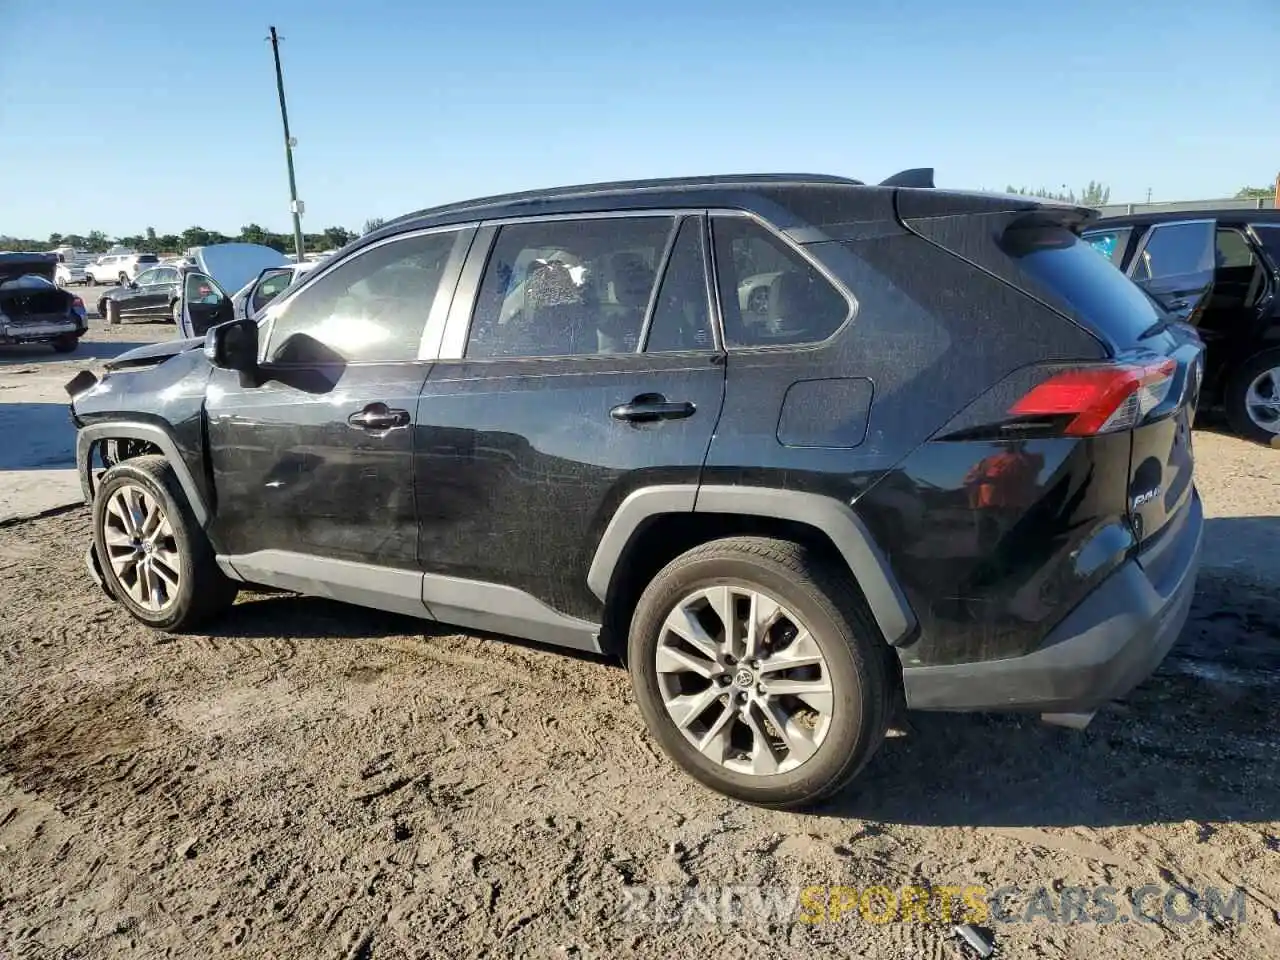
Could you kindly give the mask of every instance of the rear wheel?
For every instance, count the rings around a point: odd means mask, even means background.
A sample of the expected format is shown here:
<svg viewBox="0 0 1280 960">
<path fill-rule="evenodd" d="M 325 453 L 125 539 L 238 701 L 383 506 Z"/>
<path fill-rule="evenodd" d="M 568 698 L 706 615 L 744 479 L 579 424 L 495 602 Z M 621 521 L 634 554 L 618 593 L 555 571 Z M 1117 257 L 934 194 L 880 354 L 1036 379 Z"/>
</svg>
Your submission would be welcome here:
<svg viewBox="0 0 1280 960">
<path fill-rule="evenodd" d="M 169 312 L 170 321 L 176 326 L 180 326 L 181 320 L 181 302 L 175 299 L 170 305 Z"/>
<path fill-rule="evenodd" d="M 810 549 L 794 542 L 745 536 L 713 541 L 683 554 L 658 573 L 638 602 L 629 637 L 628 664 L 634 689 L 649 730 L 681 767 L 710 788 L 749 803 L 785 808 L 807 805 L 835 792 L 856 775 L 881 742 L 889 719 L 892 684 L 883 642 L 854 589 Z"/>
<path fill-rule="evenodd" d="M 117 275 L 117 281 L 120 286 L 126 286 L 129 280 L 127 273 L 122 272 Z"/>
<path fill-rule="evenodd" d="M 1261 352 L 1248 360 L 1230 378 L 1225 397 L 1226 413 L 1233 429 L 1243 437 L 1262 443 L 1280 442 L 1280 348 Z"/>
<path fill-rule="evenodd" d="M 105 300 L 105 312 L 106 320 L 109 325 L 119 325 L 121 322 L 121 314 L 119 304 L 112 300 Z"/>
<path fill-rule="evenodd" d="M 176 631 L 189 629 L 227 609 L 235 600 L 238 585 L 227 578 L 216 564 L 213 548 L 192 513 L 171 466 L 162 456 L 149 455 L 119 462 L 107 470 L 94 498 L 93 527 L 95 546 L 108 591 L 136 619 L 153 628 Z"/>
</svg>

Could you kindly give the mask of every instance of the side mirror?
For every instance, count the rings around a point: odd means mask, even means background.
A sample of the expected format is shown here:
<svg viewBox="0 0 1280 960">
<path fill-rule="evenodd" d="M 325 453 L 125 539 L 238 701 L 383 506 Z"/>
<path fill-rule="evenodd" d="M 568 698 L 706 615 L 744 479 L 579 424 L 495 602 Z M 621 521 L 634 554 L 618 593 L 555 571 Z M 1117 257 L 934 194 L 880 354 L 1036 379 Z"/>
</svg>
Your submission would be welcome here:
<svg viewBox="0 0 1280 960">
<path fill-rule="evenodd" d="M 255 322 L 242 319 L 220 324 L 209 329 L 205 336 L 204 354 L 214 367 L 246 373 L 253 373 L 258 367 L 258 328 Z"/>
<path fill-rule="evenodd" d="M 128 285 L 129 289 L 134 290 L 138 289 L 138 285 L 136 280 L 129 280 Z"/>
</svg>

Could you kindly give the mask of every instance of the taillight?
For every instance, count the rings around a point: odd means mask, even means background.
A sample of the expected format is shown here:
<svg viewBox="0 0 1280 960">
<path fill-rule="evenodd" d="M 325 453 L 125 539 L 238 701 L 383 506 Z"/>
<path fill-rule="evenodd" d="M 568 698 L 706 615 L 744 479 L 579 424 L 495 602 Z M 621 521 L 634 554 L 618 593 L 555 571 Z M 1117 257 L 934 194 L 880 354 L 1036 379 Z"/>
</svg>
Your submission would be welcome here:
<svg viewBox="0 0 1280 960">
<path fill-rule="evenodd" d="M 1116 364 L 1071 370 L 1057 374 L 1032 389 L 1010 409 L 1012 415 L 1030 417 L 1071 417 L 1063 430 L 1067 435 L 1084 436 L 1129 429 L 1137 425 L 1167 398 L 1177 366 L 1176 361 L 1169 358 L 1146 364 Z"/>
<path fill-rule="evenodd" d="M 73 307 L 84 309 L 85 305 L 81 297 L 77 296 L 73 296 L 73 300 L 72 301 Z"/>
</svg>

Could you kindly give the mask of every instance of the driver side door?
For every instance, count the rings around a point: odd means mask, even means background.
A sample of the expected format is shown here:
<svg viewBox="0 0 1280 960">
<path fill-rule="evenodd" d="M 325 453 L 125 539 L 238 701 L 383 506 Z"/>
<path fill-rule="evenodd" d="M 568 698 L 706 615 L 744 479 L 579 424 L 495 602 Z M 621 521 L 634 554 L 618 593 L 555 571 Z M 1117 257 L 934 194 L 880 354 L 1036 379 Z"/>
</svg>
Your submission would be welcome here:
<svg viewBox="0 0 1280 960">
<path fill-rule="evenodd" d="M 274 305 L 260 325 L 260 368 L 255 376 L 215 368 L 210 377 L 206 405 L 211 469 L 218 505 L 209 533 L 223 555 L 246 580 L 421 614 L 421 579 L 417 559 L 418 524 L 413 491 L 413 441 L 418 397 L 428 374 L 451 299 L 472 230 L 450 228 L 396 236 L 357 251 Z"/>
</svg>

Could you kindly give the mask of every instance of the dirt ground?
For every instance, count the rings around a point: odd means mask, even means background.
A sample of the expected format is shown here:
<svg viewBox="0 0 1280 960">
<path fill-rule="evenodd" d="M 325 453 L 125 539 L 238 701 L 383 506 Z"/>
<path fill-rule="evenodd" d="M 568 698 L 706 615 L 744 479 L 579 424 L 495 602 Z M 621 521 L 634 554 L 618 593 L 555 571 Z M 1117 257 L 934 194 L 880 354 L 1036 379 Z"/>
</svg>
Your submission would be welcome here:
<svg viewBox="0 0 1280 960">
<path fill-rule="evenodd" d="M 1066 888 L 1112 886 L 1121 906 L 1116 923 L 983 922 L 1004 958 L 1280 957 L 1280 708 L 1280 454 L 1199 430 L 1196 449 L 1209 520 L 1205 568 L 1187 632 L 1157 675 L 1079 734 L 1018 717 L 913 715 L 848 792 L 811 815 L 765 812 L 717 797 L 678 772 L 644 732 L 623 671 L 611 664 L 508 641 L 448 633 L 417 621 L 288 595 L 250 595 L 208 635 L 172 637 L 143 630 L 94 589 L 80 562 L 89 524 L 83 506 L 0 529 L 0 957 L 642 957 L 959 957 L 949 923 L 871 922 L 857 908 L 835 919 L 827 905 L 863 887 L 1018 887 L 1009 913 L 1027 919 L 1036 887 L 1060 901 Z M 783 920 L 747 903 L 735 917 L 688 909 L 626 911 L 625 887 L 707 892 L 763 885 L 763 898 L 802 889 L 806 904 Z M 1244 888 L 1243 919 L 1161 914 L 1166 891 Z M 1148 884 L 1156 922 L 1137 922 L 1125 902 Z M 1174 914 L 1191 912 L 1183 892 Z"/>
</svg>

